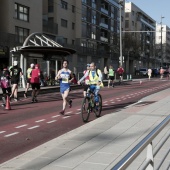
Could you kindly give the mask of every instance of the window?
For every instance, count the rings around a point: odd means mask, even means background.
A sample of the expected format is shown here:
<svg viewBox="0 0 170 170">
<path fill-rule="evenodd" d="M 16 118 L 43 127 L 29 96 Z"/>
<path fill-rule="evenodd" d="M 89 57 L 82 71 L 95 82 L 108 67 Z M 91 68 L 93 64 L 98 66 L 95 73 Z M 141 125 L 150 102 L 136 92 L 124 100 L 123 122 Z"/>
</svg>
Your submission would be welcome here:
<svg viewBox="0 0 170 170">
<path fill-rule="evenodd" d="M 67 8 L 68 4 L 68 3 L 62 0 L 61 1 L 61 6 L 62 8 L 67 10 L 68 6 Z"/>
<path fill-rule="evenodd" d="M 29 7 L 24 6 L 17 3 L 15 3 L 15 16 L 17 19 L 29 22 Z"/>
<path fill-rule="evenodd" d="M 129 28 L 129 21 L 127 20 L 125 20 L 125 28 Z"/>
<path fill-rule="evenodd" d="M 75 13 L 75 6 L 72 5 L 72 12 Z"/>
<path fill-rule="evenodd" d="M 16 25 L 15 29 L 16 39 L 17 42 L 22 43 L 23 43 L 28 36 L 29 34 L 29 30 L 24 28 L 18 27 Z"/>
<path fill-rule="evenodd" d="M 134 26 L 134 21 L 132 21 L 132 26 Z"/>
<path fill-rule="evenodd" d="M 87 0 L 82 0 L 82 2 L 86 4 L 87 2 Z"/>
<path fill-rule="evenodd" d="M 54 11 L 54 0 L 48 0 L 48 11 L 49 13 L 53 13 Z"/>
<path fill-rule="evenodd" d="M 72 45 L 76 44 L 75 43 L 75 40 L 72 40 Z"/>
<path fill-rule="evenodd" d="M 66 27 L 67 29 L 67 20 L 61 19 L 61 25 L 62 27 Z"/>
<path fill-rule="evenodd" d="M 76 29 L 75 28 L 75 23 L 72 23 L 72 30 Z"/>
<path fill-rule="evenodd" d="M 63 43 L 66 44 L 67 44 L 67 38 L 63 38 Z"/>
<path fill-rule="evenodd" d="M 132 15 L 134 16 L 134 11 L 132 11 Z"/>
</svg>

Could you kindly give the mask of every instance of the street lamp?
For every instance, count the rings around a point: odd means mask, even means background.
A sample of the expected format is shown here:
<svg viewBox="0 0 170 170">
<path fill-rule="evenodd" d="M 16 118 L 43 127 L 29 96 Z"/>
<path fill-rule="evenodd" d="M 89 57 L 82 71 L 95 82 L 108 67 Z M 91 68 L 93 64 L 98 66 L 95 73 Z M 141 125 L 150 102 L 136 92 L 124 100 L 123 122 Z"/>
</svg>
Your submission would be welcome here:
<svg viewBox="0 0 170 170">
<path fill-rule="evenodd" d="M 121 15 L 121 11 L 123 3 L 123 0 L 119 0 L 119 5 L 120 5 L 119 9 L 120 13 L 120 64 L 123 65 L 123 61 L 122 50 L 122 24 Z"/>
<path fill-rule="evenodd" d="M 162 23 L 162 19 L 166 17 L 161 16 L 161 67 L 163 63 L 163 56 L 162 56 L 163 54 L 162 49 L 163 51 L 162 46 L 162 28 L 163 30 Z"/>
</svg>

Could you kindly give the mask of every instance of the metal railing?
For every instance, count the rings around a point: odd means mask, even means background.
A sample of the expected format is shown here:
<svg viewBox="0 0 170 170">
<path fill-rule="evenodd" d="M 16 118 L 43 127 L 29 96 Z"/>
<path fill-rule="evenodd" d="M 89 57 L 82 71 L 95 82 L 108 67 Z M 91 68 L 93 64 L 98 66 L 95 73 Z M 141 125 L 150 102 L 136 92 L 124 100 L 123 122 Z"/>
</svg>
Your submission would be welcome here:
<svg viewBox="0 0 170 170">
<path fill-rule="evenodd" d="M 153 152 L 153 146 L 152 142 L 155 137 L 159 134 L 170 121 L 170 115 L 169 115 L 156 127 L 141 141 L 127 154 L 110 170 L 125 170 L 136 158 L 147 146 L 147 153 L 145 162 L 141 165 L 140 169 L 143 170 L 152 170 L 154 169 L 159 170 L 164 161 L 168 155 L 170 151 L 170 147 L 167 151 L 165 155 L 162 155 L 162 159 L 157 167 L 154 168 L 154 158 L 158 152 L 162 147 L 166 141 L 167 141 L 170 136 L 170 132 L 168 130 L 168 135 L 161 141 L 160 142 L 156 149 Z M 163 170 L 168 170 L 170 167 L 170 163 L 166 169 Z"/>
</svg>

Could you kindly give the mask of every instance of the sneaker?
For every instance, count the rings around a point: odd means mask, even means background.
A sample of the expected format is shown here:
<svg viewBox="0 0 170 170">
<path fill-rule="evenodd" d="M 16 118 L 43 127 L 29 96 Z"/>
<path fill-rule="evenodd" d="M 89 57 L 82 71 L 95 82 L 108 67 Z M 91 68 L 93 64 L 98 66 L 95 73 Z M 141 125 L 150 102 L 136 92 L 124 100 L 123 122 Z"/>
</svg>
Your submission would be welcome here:
<svg viewBox="0 0 170 170">
<path fill-rule="evenodd" d="M 63 109 L 60 113 L 60 114 L 64 115 L 64 111 L 65 112 Z"/>
<path fill-rule="evenodd" d="M 14 98 L 14 101 L 18 101 L 18 99 L 16 98 Z"/>
<path fill-rule="evenodd" d="M 27 98 L 27 93 L 24 93 L 24 98 Z"/>
<path fill-rule="evenodd" d="M 7 105 L 3 104 L 0 106 L 4 107 Z"/>
<path fill-rule="evenodd" d="M 72 100 L 69 100 L 69 106 L 71 109 L 72 105 Z"/>
</svg>

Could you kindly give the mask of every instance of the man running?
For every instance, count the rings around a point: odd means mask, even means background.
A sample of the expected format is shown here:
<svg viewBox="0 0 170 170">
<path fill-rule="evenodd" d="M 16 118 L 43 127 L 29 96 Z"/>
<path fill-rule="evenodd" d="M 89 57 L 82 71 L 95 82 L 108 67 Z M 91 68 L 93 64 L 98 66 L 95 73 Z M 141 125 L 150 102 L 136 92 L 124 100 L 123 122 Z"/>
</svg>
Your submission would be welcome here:
<svg viewBox="0 0 170 170">
<path fill-rule="evenodd" d="M 90 70 L 91 71 L 87 72 L 86 73 L 78 82 L 79 86 L 82 80 L 83 81 L 88 75 L 89 77 L 89 87 L 92 92 L 94 92 L 95 96 L 95 101 L 97 106 L 99 102 L 99 99 L 98 94 L 100 90 L 100 86 L 102 85 L 102 75 L 101 70 L 97 69 L 96 68 L 95 64 L 93 61 L 90 65 Z"/>
<path fill-rule="evenodd" d="M 27 98 L 27 93 L 30 86 L 31 81 L 30 83 L 31 77 L 32 76 L 30 76 L 32 71 L 34 67 L 34 66 L 33 62 L 30 66 L 31 67 L 27 69 L 27 85 L 25 90 L 24 97 Z"/>
<path fill-rule="evenodd" d="M 110 64 L 108 73 L 109 77 L 108 84 L 108 89 L 110 86 L 114 87 L 114 74 L 113 65 L 112 67 Z"/>
<path fill-rule="evenodd" d="M 124 70 L 121 65 L 120 65 L 118 69 L 117 70 L 119 77 L 119 85 L 120 85 L 123 79 L 123 76 Z"/>
<path fill-rule="evenodd" d="M 67 103 L 68 102 L 70 109 L 72 106 L 72 100 L 69 100 L 68 97 L 70 90 L 70 83 L 71 83 L 73 79 L 73 75 L 71 71 L 71 70 L 68 69 L 68 64 L 69 64 L 67 60 L 64 60 L 62 63 L 63 67 L 62 69 L 58 71 L 58 73 L 56 77 L 57 78 L 55 79 L 60 81 L 60 92 L 62 96 L 63 100 L 63 110 L 59 113 L 63 115 L 64 115 Z M 71 76 L 71 80 L 70 78 Z"/>
<path fill-rule="evenodd" d="M 18 95 L 17 97 L 18 91 L 18 85 L 20 80 L 20 76 L 21 76 L 23 75 L 22 70 L 18 65 L 18 62 L 16 61 L 13 62 L 13 67 L 10 69 L 11 75 L 12 92 L 10 96 L 11 99 L 14 94 L 14 101 L 18 101 Z"/>
</svg>

